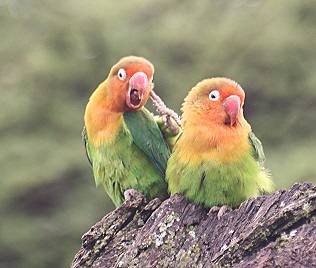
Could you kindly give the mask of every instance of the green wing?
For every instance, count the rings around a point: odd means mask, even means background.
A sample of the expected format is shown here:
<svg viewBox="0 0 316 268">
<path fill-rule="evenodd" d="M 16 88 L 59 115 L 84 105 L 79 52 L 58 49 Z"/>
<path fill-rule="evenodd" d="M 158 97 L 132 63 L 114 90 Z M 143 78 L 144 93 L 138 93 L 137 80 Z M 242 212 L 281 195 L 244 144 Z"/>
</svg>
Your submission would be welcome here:
<svg viewBox="0 0 316 268">
<path fill-rule="evenodd" d="M 165 173 L 168 159 L 170 155 L 170 150 L 164 139 L 162 134 L 158 126 L 153 117 L 147 109 L 144 108 L 140 110 L 135 112 L 131 111 L 124 113 L 124 121 L 130 132 L 136 145 L 144 152 L 163 177 L 165 176 Z"/>
<path fill-rule="evenodd" d="M 254 154 L 255 158 L 259 163 L 261 168 L 264 169 L 264 163 L 266 159 L 265 156 L 263 149 L 262 143 L 261 142 L 255 135 L 252 131 L 249 134 L 249 139 L 250 143 L 252 146 L 254 150 Z"/>
<path fill-rule="evenodd" d="M 89 142 L 86 130 L 86 129 L 84 126 L 82 133 L 82 139 L 86 154 L 88 160 L 91 166 L 92 167 L 93 167 L 92 160 L 92 154 L 94 154 L 94 149 L 93 147 Z"/>
</svg>

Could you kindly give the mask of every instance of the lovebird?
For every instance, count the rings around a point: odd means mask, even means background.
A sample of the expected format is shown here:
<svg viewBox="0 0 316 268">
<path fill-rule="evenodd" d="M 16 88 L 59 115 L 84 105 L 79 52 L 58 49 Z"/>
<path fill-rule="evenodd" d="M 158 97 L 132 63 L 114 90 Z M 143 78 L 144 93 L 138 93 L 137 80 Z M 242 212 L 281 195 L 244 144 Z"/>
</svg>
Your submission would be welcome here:
<svg viewBox="0 0 316 268">
<path fill-rule="evenodd" d="M 135 189 L 151 199 L 157 197 L 163 200 L 168 197 L 167 186 L 165 179 L 166 164 L 170 154 L 170 150 L 153 116 L 144 106 L 148 99 L 153 86 L 154 67 L 149 61 L 141 57 L 129 56 L 123 58 L 112 67 L 106 80 L 99 85 L 89 99 L 84 116 L 85 126 L 83 130 L 83 139 L 87 156 L 92 167 L 96 185 L 102 185 L 116 207 L 124 203 L 124 191 L 128 189 Z"/>
<path fill-rule="evenodd" d="M 215 206 L 223 206 L 236 207 L 250 197 L 256 197 L 262 193 L 271 193 L 275 186 L 267 170 L 263 167 L 264 155 L 261 143 L 252 132 L 251 127 L 243 115 L 243 106 L 246 94 L 239 84 L 227 78 L 211 78 L 199 82 L 187 95 L 182 106 L 182 117 L 183 131 L 176 144 L 168 161 L 166 173 L 166 179 L 168 183 L 168 188 L 171 194 L 180 193 L 196 204 L 201 204 L 208 208 Z"/>
</svg>

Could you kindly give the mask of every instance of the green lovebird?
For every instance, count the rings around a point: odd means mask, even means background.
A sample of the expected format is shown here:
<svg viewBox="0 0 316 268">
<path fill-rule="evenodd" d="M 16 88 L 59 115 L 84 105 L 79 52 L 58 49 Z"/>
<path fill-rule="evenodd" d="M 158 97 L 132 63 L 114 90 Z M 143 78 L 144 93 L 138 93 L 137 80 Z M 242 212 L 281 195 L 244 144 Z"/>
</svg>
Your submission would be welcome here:
<svg viewBox="0 0 316 268">
<path fill-rule="evenodd" d="M 182 117 L 183 131 L 177 142 L 169 159 L 166 172 L 166 179 L 171 194 L 180 193 L 197 204 L 202 204 L 208 208 L 215 206 L 226 206 L 235 207 L 250 197 L 256 197 L 262 193 L 271 193 L 274 186 L 269 174 L 263 166 L 264 154 L 260 142 L 252 132 L 250 126 L 243 116 L 243 107 L 245 96 L 243 89 L 235 82 L 226 78 L 213 78 L 204 80 L 195 86 L 186 97 L 182 106 Z"/>
<path fill-rule="evenodd" d="M 148 99 L 153 86 L 154 67 L 149 61 L 141 57 L 129 56 L 122 59 L 112 67 L 106 80 L 100 84 L 91 96 L 86 107 L 84 118 L 85 122 L 83 133 L 83 138 L 88 158 L 92 166 L 96 185 L 102 185 L 116 206 L 118 206 L 124 202 L 124 191 L 128 189 L 134 189 L 140 192 L 150 199 L 157 197 L 163 200 L 168 197 L 165 175 L 166 165 L 170 154 L 170 150 L 153 116 L 144 106 Z"/>
</svg>

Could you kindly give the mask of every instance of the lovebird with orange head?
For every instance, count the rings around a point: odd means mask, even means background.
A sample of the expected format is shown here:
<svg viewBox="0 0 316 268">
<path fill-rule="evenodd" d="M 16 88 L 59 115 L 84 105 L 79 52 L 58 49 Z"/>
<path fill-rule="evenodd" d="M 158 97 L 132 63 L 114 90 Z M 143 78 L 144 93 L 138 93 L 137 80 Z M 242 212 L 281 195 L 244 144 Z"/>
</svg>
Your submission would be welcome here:
<svg viewBox="0 0 316 268">
<path fill-rule="evenodd" d="M 124 191 L 128 189 L 134 189 L 140 192 L 150 199 L 157 197 L 163 200 L 168 197 L 165 175 L 166 166 L 170 151 L 157 124 L 149 111 L 144 106 L 153 87 L 153 82 L 154 67 L 149 61 L 141 57 L 129 56 L 122 59 L 112 67 L 106 80 L 100 84 L 91 96 L 86 107 L 84 118 L 85 124 L 83 132 L 83 138 L 88 158 L 92 166 L 96 185 L 102 185 L 116 206 L 121 205 L 124 201 Z"/>
<path fill-rule="evenodd" d="M 262 193 L 272 193 L 274 186 L 269 174 L 263 166 L 264 154 L 260 142 L 253 133 L 249 124 L 243 116 L 243 106 L 245 98 L 245 93 L 238 83 L 226 78 L 212 78 L 203 80 L 194 87 L 186 97 L 182 106 L 182 117 L 183 131 L 177 142 L 169 159 L 166 172 L 166 179 L 171 194 L 180 193 L 197 204 L 202 204 L 207 208 L 215 206 L 225 206 L 236 207 L 250 197 L 256 197 Z"/>
</svg>

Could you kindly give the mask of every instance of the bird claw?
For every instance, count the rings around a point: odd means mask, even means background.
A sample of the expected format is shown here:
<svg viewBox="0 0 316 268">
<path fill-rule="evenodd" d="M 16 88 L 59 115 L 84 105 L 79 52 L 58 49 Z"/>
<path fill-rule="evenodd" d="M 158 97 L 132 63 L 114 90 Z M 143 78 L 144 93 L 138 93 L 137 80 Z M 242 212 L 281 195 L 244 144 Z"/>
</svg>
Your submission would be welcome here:
<svg viewBox="0 0 316 268">
<path fill-rule="evenodd" d="M 232 208 L 226 205 L 224 205 L 220 207 L 218 206 L 214 206 L 209 209 L 208 215 L 212 214 L 210 213 L 216 213 L 217 211 L 217 219 L 220 220 L 223 216 L 225 214 L 228 212 L 232 211 Z"/>
<path fill-rule="evenodd" d="M 161 116 L 163 124 L 167 126 L 167 116 L 168 115 L 165 114 L 161 115 Z"/>
<path fill-rule="evenodd" d="M 181 129 L 181 122 L 180 118 L 176 112 L 175 112 L 171 109 L 167 107 L 166 106 L 159 96 L 152 90 L 150 94 L 150 97 L 157 111 L 160 115 L 162 118 L 163 123 L 176 135 L 179 133 L 179 126 Z M 174 121 L 173 123 L 171 119 L 172 119 L 176 122 L 174 124 Z M 178 126 L 174 125 L 177 124 L 178 124 Z"/>
<path fill-rule="evenodd" d="M 129 201 L 133 200 L 142 195 L 142 194 L 137 191 L 138 190 L 132 189 L 128 189 L 124 192 L 124 196 L 125 202 L 129 202 Z"/>
<path fill-rule="evenodd" d="M 180 130 L 179 131 L 179 126 L 175 124 L 178 124 L 173 120 L 172 119 L 172 118 L 175 119 L 168 114 L 164 114 L 160 117 L 162 117 L 162 121 L 164 125 L 168 127 L 170 129 L 174 136 L 178 135 Z"/>
<path fill-rule="evenodd" d="M 177 127 L 177 125 L 172 122 L 174 121 L 172 121 L 170 116 L 167 116 L 167 121 L 166 123 L 167 125 L 174 134 L 174 135 L 178 135 L 180 130 L 179 127 L 178 125 Z M 181 125 L 180 126 L 181 128 Z"/>
</svg>

